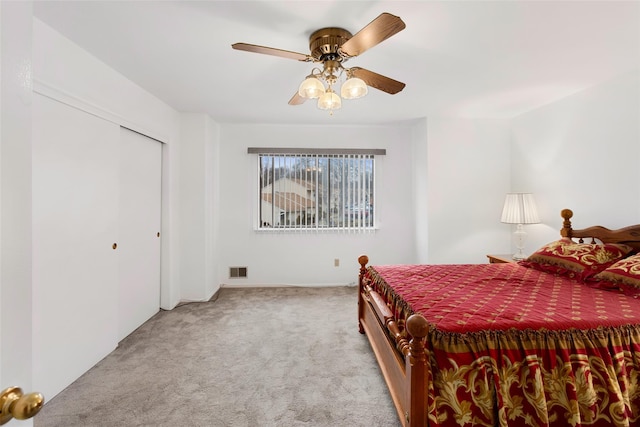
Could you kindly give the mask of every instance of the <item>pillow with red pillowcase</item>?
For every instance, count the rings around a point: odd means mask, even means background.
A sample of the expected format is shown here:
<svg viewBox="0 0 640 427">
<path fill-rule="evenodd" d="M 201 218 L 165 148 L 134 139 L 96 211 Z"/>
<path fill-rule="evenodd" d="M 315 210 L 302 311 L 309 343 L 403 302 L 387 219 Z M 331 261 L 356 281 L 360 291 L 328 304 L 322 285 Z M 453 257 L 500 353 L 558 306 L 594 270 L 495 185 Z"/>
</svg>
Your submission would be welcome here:
<svg viewBox="0 0 640 427">
<path fill-rule="evenodd" d="M 518 264 L 523 266 L 554 274 L 567 276 L 583 281 L 592 277 L 626 256 L 632 252 L 633 248 L 627 245 L 610 243 L 598 244 L 577 243 L 568 238 L 564 238 L 545 245 Z"/>
<path fill-rule="evenodd" d="M 598 287 L 605 289 L 612 289 L 621 291 L 636 298 L 640 297 L 640 254 L 636 254 L 625 258 L 621 259 L 602 271 L 593 276 L 592 280 L 596 281 Z"/>
</svg>

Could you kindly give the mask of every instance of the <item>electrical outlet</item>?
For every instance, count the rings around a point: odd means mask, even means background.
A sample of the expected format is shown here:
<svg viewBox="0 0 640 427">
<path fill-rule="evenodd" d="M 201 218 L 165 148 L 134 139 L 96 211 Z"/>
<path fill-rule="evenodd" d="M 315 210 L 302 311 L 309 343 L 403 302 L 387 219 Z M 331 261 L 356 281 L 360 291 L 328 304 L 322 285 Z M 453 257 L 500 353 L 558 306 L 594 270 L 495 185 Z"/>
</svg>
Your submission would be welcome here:
<svg viewBox="0 0 640 427">
<path fill-rule="evenodd" d="M 335 267 L 339 267 L 340 263 L 340 261 L 337 257 L 335 260 L 334 258 L 334 265 Z"/>
</svg>

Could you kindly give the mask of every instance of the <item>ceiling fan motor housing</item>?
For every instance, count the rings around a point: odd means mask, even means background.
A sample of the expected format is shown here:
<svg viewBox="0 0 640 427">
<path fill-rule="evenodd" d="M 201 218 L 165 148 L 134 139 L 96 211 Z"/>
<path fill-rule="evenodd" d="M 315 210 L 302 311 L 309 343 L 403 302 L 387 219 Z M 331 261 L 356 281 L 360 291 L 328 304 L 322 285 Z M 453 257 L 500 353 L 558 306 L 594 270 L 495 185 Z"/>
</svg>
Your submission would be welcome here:
<svg viewBox="0 0 640 427">
<path fill-rule="evenodd" d="M 338 53 L 339 48 L 352 37 L 352 34 L 348 31 L 344 29 L 335 27 L 321 28 L 310 35 L 309 42 L 309 46 L 312 58 L 321 61 L 328 59 L 341 61 L 342 59 Z"/>
</svg>

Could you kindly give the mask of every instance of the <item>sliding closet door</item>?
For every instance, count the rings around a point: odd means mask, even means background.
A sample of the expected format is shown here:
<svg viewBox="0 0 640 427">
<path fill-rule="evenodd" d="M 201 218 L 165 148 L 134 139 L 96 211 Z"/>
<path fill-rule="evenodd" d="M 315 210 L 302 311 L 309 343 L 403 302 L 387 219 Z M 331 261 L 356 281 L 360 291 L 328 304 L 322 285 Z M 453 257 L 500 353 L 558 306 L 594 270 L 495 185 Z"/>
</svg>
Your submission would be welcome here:
<svg viewBox="0 0 640 427">
<path fill-rule="evenodd" d="M 139 326 L 159 311 L 160 299 L 160 261 L 161 247 L 160 243 L 161 197 L 161 163 L 162 143 L 124 128 L 121 128 L 119 150 L 120 179 L 118 251 L 119 259 L 119 298 L 118 327 L 119 339 L 124 338 Z"/>
<path fill-rule="evenodd" d="M 116 145 L 119 138 L 119 126 L 77 109 L 38 94 L 33 95 L 33 180 L 33 349 L 34 387 L 50 399 L 114 349 L 117 345 L 117 309 L 118 251 L 111 246 L 117 241 L 118 159 Z"/>
</svg>

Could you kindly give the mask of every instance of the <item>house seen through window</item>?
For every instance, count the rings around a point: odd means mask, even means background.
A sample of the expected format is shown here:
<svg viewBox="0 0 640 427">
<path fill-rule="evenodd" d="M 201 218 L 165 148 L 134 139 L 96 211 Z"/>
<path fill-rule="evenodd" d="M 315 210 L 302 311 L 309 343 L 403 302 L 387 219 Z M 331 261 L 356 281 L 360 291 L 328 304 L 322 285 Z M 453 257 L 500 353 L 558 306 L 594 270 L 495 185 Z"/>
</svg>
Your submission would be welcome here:
<svg viewBox="0 0 640 427">
<path fill-rule="evenodd" d="M 288 153 L 259 153 L 259 229 L 346 229 L 352 230 L 373 229 L 375 217 L 374 191 L 375 159 L 373 154 L 307 153 L 302 154 Z"/>
</svg>

